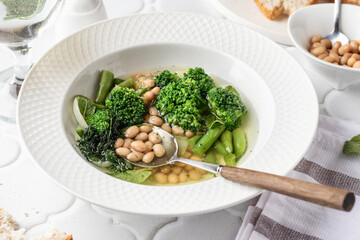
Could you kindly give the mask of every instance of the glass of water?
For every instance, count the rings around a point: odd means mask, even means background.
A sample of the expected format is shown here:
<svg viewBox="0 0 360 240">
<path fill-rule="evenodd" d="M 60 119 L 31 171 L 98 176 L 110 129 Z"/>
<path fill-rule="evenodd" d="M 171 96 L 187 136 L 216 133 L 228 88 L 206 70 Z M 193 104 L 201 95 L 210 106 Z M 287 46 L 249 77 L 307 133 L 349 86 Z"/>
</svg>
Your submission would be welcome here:
<svg viewBox="0 0 360 240">
<path fill-rule="evenodd" d="M 55 21 L 64 3 L 64 0 L 0 0 L 0 44 L 5 46 L 11 50 L 14 62 L 13 76 L 9 76 L 4 72 L 0 73 L 0 119 L 11 122 L 15 121 L 16 98 L 21 85 L 32 65 L 31 54 L 31 44 L 39 35 L 44 30 Z"/>
</svg>

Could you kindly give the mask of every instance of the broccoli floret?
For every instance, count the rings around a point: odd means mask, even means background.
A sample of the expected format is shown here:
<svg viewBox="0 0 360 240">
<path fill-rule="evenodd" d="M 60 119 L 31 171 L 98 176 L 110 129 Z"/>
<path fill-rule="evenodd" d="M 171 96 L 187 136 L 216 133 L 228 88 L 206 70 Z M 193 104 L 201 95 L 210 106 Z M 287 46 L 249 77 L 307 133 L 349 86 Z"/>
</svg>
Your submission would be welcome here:
<svg viewBox="0 0 360 240">
<path fill-rule="evenodd" d="M 109 127 L 109 123 L 111 120 L 111 115 L 109 111 L 107 110 L 97 110 L 95 113 L 86 117 L 86 122 L 88 125 L 92 125 L 97 131 L 102 132 L 100 131 L 104 131 Z"/>
<path fill-rule="evenodd" d="M 206 97 L 207 92 L 211 89 L 215 87 L 213 80 L 210 76 L 206 74 L 204 70 L 201 68 L 195 67 L 197 68 L 192 69 L 191 67 L 188 71 L 188 73 L 184 73 L 184 79 L 187 81 L 189 79 L 195 80 L 198 85 L 198 90 L 199 88 L 202 97 Z"/>
<path fill-rule="evenodd" d="M 220 88 L 214 88 L 209 91 L 207 96 L 210 106 L 212 110 L 217 116 L 219 118 L 224 122 L 226 129 L 231 130 L 235 129 L 237 127 L 241 124 L 241 119 L 239 118 L 247 112 L 246 108 L 239 97 L 230 91 L 226 89 Z"/>
<path fill-rule="evenodd" d="M 144 101 L 141 97 L 134 92 L 136 91 L 126 88 L 121 87 L 117 86 L 109 94 L 104 104 L 112 111 L 114 115 L 121 118 L 121 123 L 125 126 L 129 126 L 138 124 L 144 122 L 144 116 L 146 112 Z"/>
<path fill-rule="evenodd" d="M 159 75 L 155 77 L 155 81 L 156 85 L 162 88 L 169 84 L 169 83 L 174 82 L 179 79 L 177 73 L 172 73 L 167 70 L 165 70 Z"/>
</svg>

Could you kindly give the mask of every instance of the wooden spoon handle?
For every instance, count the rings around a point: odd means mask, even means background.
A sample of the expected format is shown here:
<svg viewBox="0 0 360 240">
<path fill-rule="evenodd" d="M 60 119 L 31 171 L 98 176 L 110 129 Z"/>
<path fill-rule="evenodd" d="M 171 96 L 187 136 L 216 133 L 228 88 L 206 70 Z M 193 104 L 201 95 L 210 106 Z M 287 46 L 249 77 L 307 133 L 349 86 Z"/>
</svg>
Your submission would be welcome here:
<svg viewBox="0 0 360 240">
<path fill-rule="evenodd" d="M 353 193 L 342 189 L 327 186 L 303 181 L 286 177 L 240 168 L 225 166 L 221 166 L 220 174 L 225 178 L 232 181 L 242 183 L 264 189 L 282 194 L 299 199 L 300 199 L 317 204 L 345 211 L 350 211 L 354 205 L 355 197 Z"/>
</svg>

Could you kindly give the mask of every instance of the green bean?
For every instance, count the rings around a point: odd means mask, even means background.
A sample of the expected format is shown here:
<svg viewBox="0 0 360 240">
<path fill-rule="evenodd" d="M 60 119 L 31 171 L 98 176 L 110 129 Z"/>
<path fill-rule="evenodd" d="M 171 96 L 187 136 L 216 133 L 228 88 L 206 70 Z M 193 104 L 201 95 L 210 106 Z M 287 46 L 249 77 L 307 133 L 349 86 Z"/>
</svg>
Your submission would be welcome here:
<svg viewBox="0 0 360 240">
<path fill-rule="evenodd" d="M 206 152 L 205 157 L 205 162 L 215 164 L 217 164 L 217 160 L 213 150 L 211 148 L 210 150 Z"/>
<path fill-rule="evenodd" d="M 118 85 L 118 86 L 126 88 L 133 88 L 133 80 L 134 79 L 130 78 L 126 80 Z"/>
<path fill-rule="evenodd" d="M 225 147 L 227 152 L 230 153 L 234 152 L 233 151 L 233 141 L 231 132 L 229 130 L 225 130 L 221 135 L 221 140 Z"/>
<path fill-rule="evenodd" d="M 113 80 L 114 74 L 106 70 L 103 70 L 101 73 L 100 81 L 99 82 L 99 86 L 96 93 L 95 102 L 99 104 L 104 104 L 105 102 L 105 100 L 108 94 L 112 88 L 113 86 Z"/>
<path fill-rule="evenodd" d="M 235 154 L 229 153 L 231 154 L 229 154 L 225 156 L 224 155 L 224 160 L 227 166 L 236 166 L 236 158 Z"/>
<path fill-rule="evenodd" d="M 216 151 L 220 154 L 224 156 L 228 154 L 224 145 L 220 140 L 217 140 L 214 144 L 213 146 Z"/>
<path fill-rule="evenodd" d="M 198 133 L 198 134 L 194 136 L 188 140 L 188 146 L 191 150 L 201 138 L 203 135 L 202 133 Z"/>
<path fill-rule="evenodd" d="M 247 143 L 245 134 L 241 128 L 235 128 L 237 129 L 233 130 L 232 134 L 234 146 L 234 152 L 236 156 L 237 157 L 241 156 L 245 151 L 246 149 Z"/>
<path fill-rule="evenodd" d="M 118 78 L 114 78 L 114 84 L 117 85 L 125 81 L 125 80 Z"/>
<path fill-rule="evenodd" d="M 207 133 L 196 143 L 192 152 L 201 156 L 205 155 L 204 154 L 220 136 L 223 131 L 225 130 L 225 126 L 221 124 L 214 124 L 213 128 L 209 129 Z"/>
</svg>

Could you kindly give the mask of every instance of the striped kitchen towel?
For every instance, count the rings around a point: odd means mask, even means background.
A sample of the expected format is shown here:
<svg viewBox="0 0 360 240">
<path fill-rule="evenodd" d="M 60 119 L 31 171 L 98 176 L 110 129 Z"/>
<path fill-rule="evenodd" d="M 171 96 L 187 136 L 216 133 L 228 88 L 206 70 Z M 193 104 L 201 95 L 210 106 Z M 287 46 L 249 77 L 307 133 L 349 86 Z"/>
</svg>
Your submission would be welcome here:
<svg viewBox="0 0 360 240">
<path fill-rule="evenodd" d="M 247 211 L 242 225 L 237 236 L 236 240 L 259 239 L 272 239 L 276 240 L 287 239 L 332 239 L 337 240 L 360 239 L 360 155 L 345 155 L 341 152 L 345 141 L 360 133 L 360 125 L 336 119 L 321 114 L 317 132 L 310 148 L 304 157 L 295 168 L 287 175 L 290 177 L 323 184 L 349 190 L 355 193 L 356 198 L 354 208 L 349 212 L 345 212 L 324 207 L 278 194 L 266 191 L 259 196 L 251 200 L 251 204 Z"/>
</svg>

